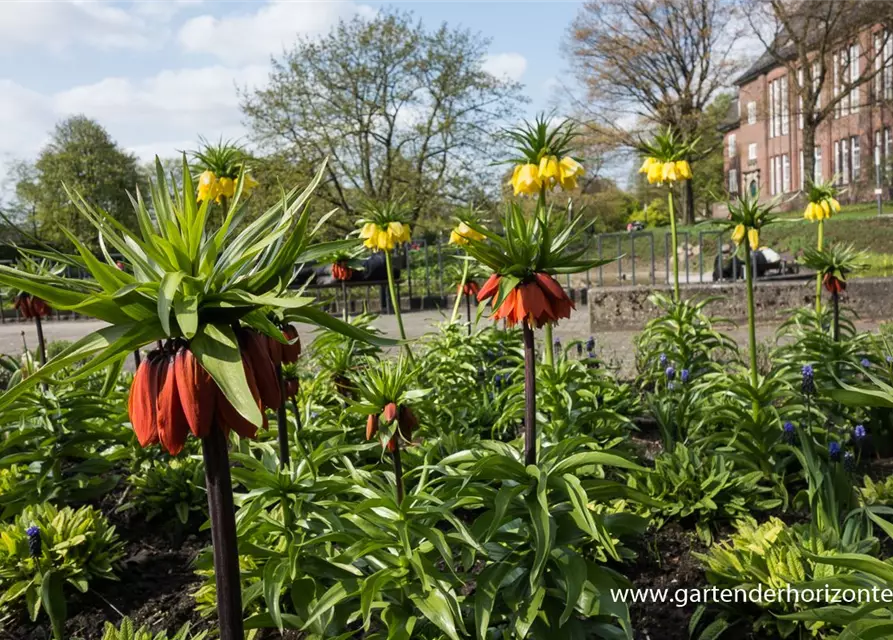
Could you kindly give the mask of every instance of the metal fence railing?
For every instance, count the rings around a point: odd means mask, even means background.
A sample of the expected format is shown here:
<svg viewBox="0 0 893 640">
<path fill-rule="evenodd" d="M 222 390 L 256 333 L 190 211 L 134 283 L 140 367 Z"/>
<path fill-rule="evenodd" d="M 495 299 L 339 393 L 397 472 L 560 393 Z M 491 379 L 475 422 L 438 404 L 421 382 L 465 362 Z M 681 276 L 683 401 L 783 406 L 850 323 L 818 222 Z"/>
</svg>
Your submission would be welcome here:
<svg viewBox="0 0 893 640">
<path fill-rule="evenodd" d="M 580 297 L 588 288 L 620 285 L 631 286 L 654 286 L 668 284 L 672 279 L 671 232 L 662 230 L 606 233 L 586 236 L 585 257 L 611 261 L 579 274 L 565 277 L 563 284 Z M 398 295 L 402 309 L 417 310 L 444 308 L 449 305 L 456 292 L 454 288 L 461 266 L 455 256 L 464 255 L 461 249 L 446 242 L 445 233 L 430 240 L 422 238 L 404 246 L 394 261 L 400 268 Z M 680 231 L 678 236 L 680 284 L 688 284 L 733 281 L 743 278 L 740 262 L 723 253 L 723 248 L 732 241 L 728 233 L 720 230 L 703 230 L 698 232 Z M 340 313 L 346 305 L 350 313 L 357 313 L 365 309 L 377 313 L 391 313 L 391 302 L 384 282 L 356 282 L 347 287 L 314 285 L 311 281 L 305 289 L 306 294 L 314 297 L 331 311 Z M 0 323 L 22 319 L 4 293 L 0 291 Z M 79 314 L 53 311 L 56 318 L 77 318 Z M 69 269 L 68 276 L 87 277 L 86 271 Z"/>
</svg>

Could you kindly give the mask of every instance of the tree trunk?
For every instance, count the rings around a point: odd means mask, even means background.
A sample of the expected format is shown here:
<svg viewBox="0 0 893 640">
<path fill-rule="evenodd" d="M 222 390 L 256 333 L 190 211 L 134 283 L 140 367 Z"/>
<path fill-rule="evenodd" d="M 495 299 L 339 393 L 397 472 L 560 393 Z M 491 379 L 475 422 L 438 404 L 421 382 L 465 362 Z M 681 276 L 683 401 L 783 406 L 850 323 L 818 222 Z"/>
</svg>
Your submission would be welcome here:
<svg viewBox="0 0 893 640">
<path fill-rule="evenodd" d="M 683 222 L 684 226 L 691 226 L 695 224 L 695 200 L 692 180 L 684 180 L 684 198 L 685 202 L 684 209 L 684 217 Z"/>
<path fill-rule="evenodd" d="M 804 127 L 802 131 L 803 155 L 803 164 L 802 171 L 805 178 L 804 183 L 807 187 L 813 180 L 815 176 L 815 139 L 816 129 L 814 124 L 810 121 L 811 119 L 804 114 Z"/>
</svg>

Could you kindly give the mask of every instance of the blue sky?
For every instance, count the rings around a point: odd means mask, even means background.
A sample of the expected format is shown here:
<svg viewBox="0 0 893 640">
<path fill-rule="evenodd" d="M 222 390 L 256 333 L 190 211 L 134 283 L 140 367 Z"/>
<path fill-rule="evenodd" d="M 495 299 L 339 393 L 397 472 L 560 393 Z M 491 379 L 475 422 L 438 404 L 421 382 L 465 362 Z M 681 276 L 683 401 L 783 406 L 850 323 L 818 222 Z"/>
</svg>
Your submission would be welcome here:
<svg viewBox="0 0 893 640">
<path fill-rule="evenodd" d="M 581 2 L 415 2 L 389 3 L 353 1 L 329 2 L 167 0 L 155 2 L 4 1 L 0 23 L 0 159 L 0 166 L 13 159 L 32 158 L 44 144 L 55 121 L 80 112 L 101 122 L 121 145 L 145 159 L 193 147 L 197 137 L 238 137 L 244 134 L 235 86 L 259 86 L 266 80 L 270 55 L 276 55 L 299 34 L 313 35 L 327 31 L 338 19 L 360 14 L 368 15 L 386 5 L 411 10 L 432 29 L 443 22 L 472 29 L 491 39 L 487 69 L 522 81 L 531 103 L 524 116 L 552 106 L 557 78 L 568 78 L 568 63 L 561 55 L 561 44 Z"/>
</svg>

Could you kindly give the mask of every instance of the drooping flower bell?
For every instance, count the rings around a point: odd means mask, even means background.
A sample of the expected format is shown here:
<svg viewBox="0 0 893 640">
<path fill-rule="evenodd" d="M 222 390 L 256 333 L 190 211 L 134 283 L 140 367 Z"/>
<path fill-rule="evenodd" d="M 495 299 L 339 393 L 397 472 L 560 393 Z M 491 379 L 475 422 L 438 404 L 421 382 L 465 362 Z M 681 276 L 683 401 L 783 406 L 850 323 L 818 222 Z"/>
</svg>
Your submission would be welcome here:
<svg viewBox="0 0 893 640">
<path fill-rule="evenodd" d="M 846 281 L 845 281 L 831 273 L 826 273 L 823 278 L 823 287 L 830 293 L 835 294 L 839 294 L 846 290 Z"/>
<path fill-rule="evenodd" d="M 464 222 L 460 222 L 458 226 L 454 228 L 451 232 L 449 240 L 449 244 L 463 245 L 467 244 L 470 239 L 475 240 L 483 240 L 485 236 L 481 233 L 471 228 Z"/>
<path fill-rule="evenodd" d="M 672 183 L 692 179 L 692 173 L 690 165 L 686 158 L 690 156 L 697 140 L 685 144 L 669 127 L 666 131 L 657 134 L 651 143 L 639 145 L 639 150 L 645 158 L 638 172 L 645 174 L 649 184 L 655 184 Z"/>
<path fill-rule="evenodd" d="M 51 310 L 48 304 L 42 299 L 24 292 L 20 292 L 14 299 L 13 306 L 24 319 L 31 319 L 37 317 L 45 317 L 49 315 Z"/>
<path fill-rule="evenodd" d="M 128 411 L 134 431 L 141 446 L 158 443 L 173 456 L 180 453 L 190 432 L 196 437 L 204 439 L 216 425 L 228 433 L 230 429 L 236 431 L 241 437 L 252 438 L 256 437 L 256 427 L 236 410 L 183 341 L 171 340 L 161 348 L 150 352 L 137 369 L 131 388 L 128 403 Z M 239 339 L 243 367 L 250 392 L 262 414 L 264 407 L 277 408 L 282 400 L 266 338 L 252 331 L 242 330 Z"/>
<path fill-rule="evenodd" d="M 259 183 L 249 174 L 246 166 L 247 154 L 242 148 L 231 142 L 221 141 L 215 145 L 201 140 L 201 149 L 191 153 L 197 165 L 204 169 L 198 178 L 197 201 L 213 201 L 219 204 L 226 199 L 232 199 L 241 186 L 243 196 L 247 196 Z"/>
<path fill-rule="evenodd" d="M 392 221 L 383 225 L 373 222 L 368 222 L 363 225 L 360 232 L 360 236 L 364 241 L 364 245 L 368 248 L 374 251 L 390 251 L 400 244 L 411 241 L 409 225 L 398 221 Z"/>
<path fill-rule="evenodd" d="M 418 427 L 418 421 L 412 409 L 407 405 L 397 405 L 394 401 L 386 404 L 380 414 L 372 414 L 368 416 L 366 428 L 366 439 L 371 440 L 378 432 L 381 422 L 389 423 L 397 421 L 397 428 L 387 443 L 387 450 L 393 453 L 396 449 L 398 437 L 405 442 L 411 441 L 413 431 Z"/>
<path fill-rule="evenodd" d="M 817 183 L 810 183 L 807 188 L 807 196 L 809 201 L 804 211 L 804 218 L 809 221 L 814 222 L 830 218 L 832 214 L 840 211 L 841 207 L 835 196 L 837 195 L 837 189 L 831 181 Z"/>
<path fill-rule="evenodd" d="M 350 280 L 354 273 L 353 269 L 348 266 L 343 262 L 336 262 L 332 264 L 331 271 L 334 279 L 340 281 L 346 281 Z"/>
<path fill-rule="evenodd" d="M 550 274 L 540 272 L 534 274 L 528 281 L 520 283 L 510 291 L 501 302 L 492 316 L 494 320 L 504 319 L 510 327 L 524 321 L 529 327 L 541 327 L 547 323 L 554 323 L 561 319 L 570 317 L 570 311 L 576 307 L 561 286 Z M 498 274 L 492 274 L 477 295 L 479 303 L 492 298 L 494 308 L 497 304 L 501 278 Z"/>
<path fill-rule="evenodd" d="M 462 294 L 470 297 L 477 296 L 480 290 L 480 286 L 475 280 L 470 280 L 462 284 L 457 285 L 457 294 Z"/>
<path fill-rule="evenodd" d="M 555 126 L 550 125 L 546 117 L 541 115 L 532 123 L 525 122 L 521 126 L 511 129 L 507 133 L 514 143 L 518 155 L 510 161 L 514 164 L 511 183 L 515 195 L 538 195 L 544 190 L 550 190 L 559 187 L 564 190 L 575 190 L 577 178 L 584 174 L 583 166 L 571 156 L 571 143 L 578 135 L 571 121 L 565 121 Z"/>
</svg>

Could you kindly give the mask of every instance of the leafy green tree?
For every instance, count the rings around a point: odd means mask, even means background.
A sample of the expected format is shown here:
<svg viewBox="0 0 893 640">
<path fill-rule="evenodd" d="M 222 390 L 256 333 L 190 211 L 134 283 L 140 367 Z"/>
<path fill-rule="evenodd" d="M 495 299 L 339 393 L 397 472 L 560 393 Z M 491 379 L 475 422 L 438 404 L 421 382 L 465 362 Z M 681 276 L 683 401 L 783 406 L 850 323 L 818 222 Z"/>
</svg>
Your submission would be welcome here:
<svg viewBox="0 0 893 640">
<path fill-rule="evenodd" d="M 483 67 L 488 41 L 476 34 L 444 25 L 429 31 L 409 13 L 386 10 L 369 19 L 342 21 L 322 38 L 299 40 L 292 50 L 274 62 L 267 87 L 242 94 L 242 108 L 259 149 L 298 166 L 317 166 L 326 157 L 329 161 L 319 195 L 328 207 L 337 207 L 351 217 L 366 199 L 391 201 L 401 198 L 410 210 L 410 222 L 436 214 L 448 218 L 456 203 L 464 202 L 470 184 L 490 182 L 499 171 L 489 166 L 497 150 L 491 137 L 500 121 L 515 113 L 521 99 L 519 83 L 489 74 Z M 343 232 L 353 227 L 351 221 L 342 216 L 332 220 Z"/>
<path fill-rule="evenodd" d="M 32 170 L 23 172 L 23 177 L 16 185 L 18 208 L 26 213 L 30 219 L 29 228 L 33 227 L 41 239 L 52 243 L 63 244 L 69 242 L 61 228 L 67 229 L 86 245 L 95 247 L 97 243 L 95 230 L 86 218 L 78 214 L 63 185 L 83 195 L 85 199 L 106 211 L 125 226 L 134 227 L 136 223 L 133 208 L 126 191 L 134 192 L 142 177 L 136 158 L 119 147 L 102 126 L 90 119 L 80 115 L 66 119 L 56 125 L 50 142 L 41 152 Z"/>
</svg>

